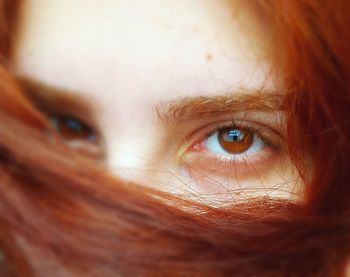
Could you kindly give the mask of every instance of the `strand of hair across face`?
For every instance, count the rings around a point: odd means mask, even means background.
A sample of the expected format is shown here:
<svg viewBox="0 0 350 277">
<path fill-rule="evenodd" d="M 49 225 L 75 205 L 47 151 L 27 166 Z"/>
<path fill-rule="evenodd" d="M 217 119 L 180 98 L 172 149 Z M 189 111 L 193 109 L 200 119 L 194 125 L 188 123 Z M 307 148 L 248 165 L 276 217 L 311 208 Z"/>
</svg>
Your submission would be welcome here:
<svg viewBox="0 0 350 277">
<path fill-rule="evenodd" d="M 344 139 L 350 136 L 347 124 L 350 93 L 349 42 L 346 36 L 349 25 L 349 1 L 336 0 L 329 4 L 314 0 L 284 1 L 267 1 L 262 8 L 271 19 L 276 30 L 276 48 L 286 56 L 278 57 L 277 69 L 285 72 L 287 93 L 286 101 L 290 108 L 289 122 L 290 150 L 301 171 L 309 161 L 300 161 L 299 150 L 306 151 L 315 157 L 312 161 L 315 171 L 308 185 L 305 203 L 297 206 L 288 202 L 268 199 L 253 199 L 249 202 L 222 209 L 209 207 L 135 184 L 126 183 L 113 177 L 86 157 L 74 153 L 48 136 L 44 117 L 27 99 L 7 70 L 0 68 L 0 243 L 9 272 L 16 276 L 62 276 L 171 275 L 289 276 L 340 276 L 349 253 L 349 233 L 350 193 L 348 163 L 350 158 L 348 142 Z M 1 1 L 1 14 L 8 18 L 9 4 L 16 1 Z"/>
</svg>

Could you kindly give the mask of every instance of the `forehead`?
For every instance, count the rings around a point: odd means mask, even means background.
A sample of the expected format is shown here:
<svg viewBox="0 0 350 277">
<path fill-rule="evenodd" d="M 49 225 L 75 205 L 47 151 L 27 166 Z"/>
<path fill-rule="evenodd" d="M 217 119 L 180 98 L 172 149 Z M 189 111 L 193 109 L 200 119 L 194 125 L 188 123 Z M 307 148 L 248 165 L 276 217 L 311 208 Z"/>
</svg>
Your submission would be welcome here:
<svg viewBox="0 0 350 277">
<path fill-rule="evenodd" d="M 128 103 L 145 105 L 149 102 L 184 96 L 190 96 L 218 94 L 244 87 L 250 90 L 270 85 L 266 82 L 267 65 L 259 55 L 259 43 L 242 30 L 241 23 L 227 1 L 213 0 L 186 0 L 181 1 L 139 0 L 130 1 L 112 0 L 62 0 L 58 1 L 36 0 L 26 0 L 21 15 L 14 59 L 14 67 L 18 74 L 57 87 L 70 90 L 96 99 L 103 106 L 113 103 L 123 103 L 124 108 Z"/>
</svg>

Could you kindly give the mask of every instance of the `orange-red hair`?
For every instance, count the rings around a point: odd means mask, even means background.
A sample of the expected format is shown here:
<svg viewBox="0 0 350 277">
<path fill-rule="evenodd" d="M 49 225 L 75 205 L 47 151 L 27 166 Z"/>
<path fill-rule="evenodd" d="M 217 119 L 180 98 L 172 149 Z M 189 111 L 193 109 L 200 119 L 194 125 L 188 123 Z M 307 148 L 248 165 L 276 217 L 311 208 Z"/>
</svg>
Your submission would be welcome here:
<svg viewBox="0 0 350 277">
<path fill-rule="evenodd" d="M 285 100 L 288 107 L 288 134 L 290 153 L 305 182 L 306 190 L 304 198 L 298 205 L 286 201 L 262 198 L 224 208 L 215 208 L 181 199 L 169 194 L 116 180 L 85 157 L 70 150 L 47 135 L 48 125 L 45 116 L 32 105 L 3 63 L 0 74 L 0 247 L 3 251 L 8 274 L 19 276 L 74 276 L 163 275 L 300 276 L 338 276 L 344 273 L 350 250 L 350 144 L 348 140 L 350 136 L 350 45 L 348 35 L 350 2 L 346 0 L 321 1 L 317 0 L 302 0 L 288 1 L 255 1 L 258 8 L 271 22 L 275 51 L 274 64 L 277 74 L 283 77 L 286 94 Z M 0 52 L 7 58 L 10 54 L 17 1 L 1 0 L 0 5 Z M 305 167 L 314 168 L 310 177 L 306 172 Z M 302 160 L 306 153 L 312 157 L 311 161 Z"/>
</svg>

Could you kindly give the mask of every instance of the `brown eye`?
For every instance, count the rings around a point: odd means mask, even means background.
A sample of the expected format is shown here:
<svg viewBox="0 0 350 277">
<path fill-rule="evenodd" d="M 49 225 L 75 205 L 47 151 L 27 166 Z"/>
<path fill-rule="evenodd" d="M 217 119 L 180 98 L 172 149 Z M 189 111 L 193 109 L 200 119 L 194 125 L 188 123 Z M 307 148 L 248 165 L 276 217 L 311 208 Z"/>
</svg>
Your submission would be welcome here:
<svg viewBox="0 0 350 277">
<path fill-rule="evenodd" d="M 54 116 L 52 119 L 53 126 L 59 134 L 64 140 L 68 142 L 73 141 L 84 141 L 93 142 L 96 140 L 96 136 L 93 130 L 87 125 L 80 120 L 72 116 Z"/>
<path fill-rule="evenodd" d="M 237 154 L 242 153 L 248 150 L 252 145 L 254 137 L 254 133 L 250 130 L 246 128 L 233 127 L 231 128 L 226 128 L 219 131 L 218 135 L 218 139 L 220 144 L 223 149 L 229 153 L 233 154 Z"/>
</svg>

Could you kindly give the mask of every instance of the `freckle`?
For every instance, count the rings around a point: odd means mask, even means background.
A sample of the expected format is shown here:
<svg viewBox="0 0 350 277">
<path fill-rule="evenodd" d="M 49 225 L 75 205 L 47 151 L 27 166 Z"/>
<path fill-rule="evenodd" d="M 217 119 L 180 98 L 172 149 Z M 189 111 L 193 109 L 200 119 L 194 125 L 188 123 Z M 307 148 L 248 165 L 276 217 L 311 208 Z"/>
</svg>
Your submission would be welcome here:
<svg viewBox="0 0 350 277">
<path fill-rule="evenodd" d="M 213 59 L 213 58 L 212 54 L 208 53 L 205 55 L 206 60 L 208 61 L 212 61 Z"/>
</svg>

